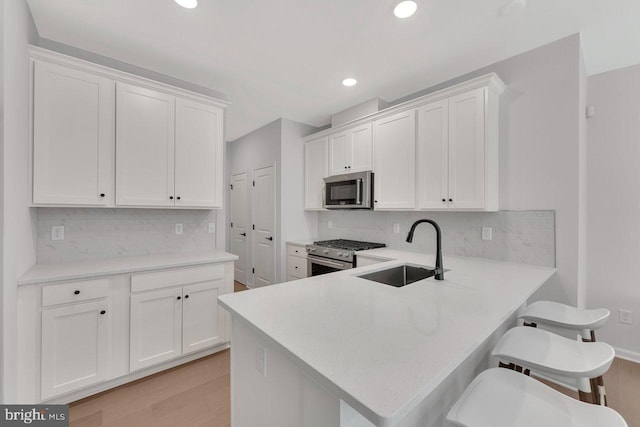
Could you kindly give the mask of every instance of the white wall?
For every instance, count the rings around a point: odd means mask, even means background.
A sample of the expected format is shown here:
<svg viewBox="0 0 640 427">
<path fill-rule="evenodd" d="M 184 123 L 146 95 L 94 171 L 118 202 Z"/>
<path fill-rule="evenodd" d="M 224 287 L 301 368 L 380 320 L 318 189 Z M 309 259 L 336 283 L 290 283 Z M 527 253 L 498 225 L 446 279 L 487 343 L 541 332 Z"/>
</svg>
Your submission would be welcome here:
<svg viewBox="0 0 640 427">
<path fill-rule="evenodd" d="M 586 66 L 582 49 L 580 49 L 579 68 L 579 92 L 578 115 L 579 128 L 578 129 L 578 140 L 579 146 L 578 150 L 579 164 L 579 186 L 578 195 L 579 199 L 578 218 L 578 279 L 577 306 L 582 308 L 586 307 L 587 299 L 587 261 L 588 239 L 587 216 L 587 199 L 588 195 L 587 170 L 587 123 L 586 112 L 588 89 L 588 79 L 586 70 Z"/>
<path fill-rule="evenodd" d="M 318 212 L 304 211 L 304 146 L 301 138 L 318 130 L 314 127 L 282 118 L 281 165 L 281 202 L 280 206 L 281 212 L 281 238 L 284 243 L 293 240 L 314 240 L 318 234 Z M 281 282 L 287 279 L 286 253 L 286 243 L 280 246 L 281 256 L 281 261 L 279 265 Z"/>
<path fill-rule="evenodd" d="M 588 181 L 589 195 L 587 204 L 589 241 L 587 256 L 587 305 L 591 307 L 607 307 L 613 312 L 609 323 L 598 333 L 598 339 L 609 343 L 619 349 L 618 354 L 640 361 L 640 148 L 640 65 L 589 77 L 588 103 L 596 107 L 596 116 L 588 120 Z M 634 311 L 634 325 L 626 325 L 618 322 L 618 309 Z"/>
<path fill-rule="evenodd" d="M 29 164 L 29 71 L 28 44 L 37 39 L 37 33 L 29 10 L 25 0 L 13 0 L 1 2 L 4 9 L 3 24 L 3 85 L 4 89 L 3 106 L 4 119 L 2 156 L 2 228 L 3 232 L 2 281 L 2 395 L 1 402 L 6 403 L 15 402 L 17 382 L 15 371 L 17 334 L 16 325 L 16 309 L 17 279 L 30 267 L 35 263 L 36 256 L 35 229 L 35 210 L 28 208 L 29 198 L 28 176 Z"/>
</svg>

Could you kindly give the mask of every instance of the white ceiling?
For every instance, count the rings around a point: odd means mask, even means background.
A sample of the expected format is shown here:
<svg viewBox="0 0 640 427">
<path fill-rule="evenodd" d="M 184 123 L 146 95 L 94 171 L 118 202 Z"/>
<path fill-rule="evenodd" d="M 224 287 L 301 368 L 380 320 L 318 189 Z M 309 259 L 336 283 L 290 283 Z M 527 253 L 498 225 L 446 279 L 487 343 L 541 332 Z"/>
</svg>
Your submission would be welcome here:
<svg viewBox="0 0 640 427">
<path fill-rule="evenodd" d="M 400 20 L 391 15 L 395 0 L 200 0 L 197 9 L 183 9 L 171 0 L 28 0 L 40 36 L 204 86 L 227 94 L 230 103 L 227 118 L 227 140 L 233 140 L 277 118 L 282 117 L 318 126 L 328 123 L 330 114 L 376 96 L 392 100 L 569 35 L 581 32 L 588 73 L 593 74 L 640 63 L 640 0 L 529 0 L 528 5 L 520 14 L 500 17 L 497 12 L 508 0 L 418 0 L 418 13 L 407 20 Z M 342 87 L 341 82 L 348 75 L 357 78 L 360 84 L 351 88 Z"/>
</svg>

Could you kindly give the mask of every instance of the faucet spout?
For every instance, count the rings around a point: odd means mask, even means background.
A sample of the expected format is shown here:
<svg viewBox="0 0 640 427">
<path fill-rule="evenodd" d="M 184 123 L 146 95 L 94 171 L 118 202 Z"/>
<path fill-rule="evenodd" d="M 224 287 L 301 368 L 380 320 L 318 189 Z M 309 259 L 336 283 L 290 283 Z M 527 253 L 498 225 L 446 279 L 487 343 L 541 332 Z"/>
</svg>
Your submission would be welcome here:
<svg viewBox="0 0 640 427">
<path fill-rule="evenodd" d="M 411 227 L 406 240 L 408 243 L 412 243 L 415 230 L 418 225 L 422 223 L 429 223 L 435 228 L 436 232 L 436 257 L 435 274 L 434 278 L 437 280 L 444 280 L 444 271 L 442 257 L 442 249 L 441 245 L 442 241 L 442 233 L 440 228 L 438 224 L 434 221 L 430 219 L 421 219 L 413 223 Z"/>
</svg>

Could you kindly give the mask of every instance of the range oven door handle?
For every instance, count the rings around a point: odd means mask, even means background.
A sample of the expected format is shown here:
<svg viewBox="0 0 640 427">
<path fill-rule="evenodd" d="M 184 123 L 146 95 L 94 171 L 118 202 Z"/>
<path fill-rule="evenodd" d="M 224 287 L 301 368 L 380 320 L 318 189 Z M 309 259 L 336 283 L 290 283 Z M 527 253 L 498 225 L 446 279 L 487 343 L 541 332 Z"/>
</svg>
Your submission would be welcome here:
<svg viewBox="0 0 640 427">
<path fill-rule="evenodd" d="M 340 269 L 346 269 L 350 268 L 349 266 L 344 263 L 337 262 L 331 261 L 313 256 L 308 256 L 308 260 L 312 263 L 330 267 L 334 267 Z"/>
</svg>

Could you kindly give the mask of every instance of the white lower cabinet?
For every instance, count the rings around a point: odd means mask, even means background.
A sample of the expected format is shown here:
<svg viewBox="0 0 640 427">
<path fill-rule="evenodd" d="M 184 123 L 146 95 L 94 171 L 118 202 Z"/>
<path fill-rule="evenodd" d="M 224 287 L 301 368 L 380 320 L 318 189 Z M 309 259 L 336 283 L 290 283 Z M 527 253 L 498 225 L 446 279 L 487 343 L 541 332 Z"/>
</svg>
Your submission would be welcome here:
<svg viewBox="0 0 640 427">
<path fill-rule="evenodd" d="M 305 246 L 289 242 L 287 245 L 287 252 L 288 256 L 287 261 L 287 281 L 291 281 L 306 278 L 308 273 L 307 268 L 307 255 Z"/>
<path fill-rule="evenodd" d="M 156 364 L 180 356 L 182 349 L 182 288 L 166 289 L 131 296 L 131 323 L 130 346 L 130 367 L 132 371 Z"/>
<path fill-rule="evenodd" d="M 222 343 L 226 340 L 224 311 L 218 309 L 217 302 L 218 296 L 224 293 L 223 280 L 219 280 L 191 285 L 183 287 L 184 296 L 183 303 L 183 323 L 182 354 L 187 354 Z"/>
<path fill-rule="evenodd" d="M 226 340 L 225 314 L 217 306 L 217 297 L 225 293 L 226 286 L 224 275 L 220 277 L 214 277 L 204 282 L 132 294 L 131 300 L 130 366 L 131 372 L 222 343 Z M 166 286 L 171 284 L 171 280 L 180 280 L 180 275 L 170 272 L 168 281 L 158 277 L 158 282 Z M 189 280 L 193 273 L 187 271 L 183 280 Z"/>
<path fill-rule="evenodd" d="M 206 264 L 198 264 L 179 268 L 140 270 L 136 273 L 104 274 L 61 282 L 39 275 L 39 281 L 18 286 L 17 328 L 20 332 L 17 344 L 18 361 L 16 370 L 18 379 L 17 400 L 23 402 L 68 403 L 226 348 L 230 337 L 228 315 L 218 304 L 217 296 L 233 292 L 233 259 Z M 59 274 L 59 269 L 52 268 L 53 274 Z"/>
<path fill-rule="evenodd" d="M 83 387 L 98 383 L 106 379 L 109 375 L 110 343 L 110 315 L 106 298 L 102 300 L 54 308 L 49 308 L 42 311 L 41 396 L 43 400 Z"/>
</svg>

